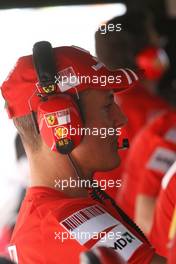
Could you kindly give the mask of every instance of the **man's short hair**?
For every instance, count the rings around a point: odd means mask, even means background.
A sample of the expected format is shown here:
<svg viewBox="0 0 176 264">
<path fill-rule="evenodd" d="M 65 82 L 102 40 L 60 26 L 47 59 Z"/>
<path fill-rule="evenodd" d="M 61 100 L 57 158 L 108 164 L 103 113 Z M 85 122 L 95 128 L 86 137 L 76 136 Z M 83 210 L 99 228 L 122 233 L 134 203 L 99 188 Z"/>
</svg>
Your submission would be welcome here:
<svg viewBox="0 0 176 264">
<path fill-rule="evenodd" d="M 15 118 L 13 118 L 13 120 L 14 124 L 17 129 L 20 136 L 24 145 L 24 146 L 28 146 L 32 151 L 37 151 L 40 149 L 42 140 L 40 134 L 38 134 L 35 128 L 35 126 L 31 115 L 26 115 L 26 116 Z"/>
</svg>

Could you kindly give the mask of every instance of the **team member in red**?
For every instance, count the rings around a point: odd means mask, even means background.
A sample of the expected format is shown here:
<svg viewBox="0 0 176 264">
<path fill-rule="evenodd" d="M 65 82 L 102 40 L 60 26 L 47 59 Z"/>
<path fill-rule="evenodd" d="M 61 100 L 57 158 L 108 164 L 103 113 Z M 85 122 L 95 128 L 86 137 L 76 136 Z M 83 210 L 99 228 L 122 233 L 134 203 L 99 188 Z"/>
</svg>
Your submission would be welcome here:
<svg viewBox="0 0 176 264">
<path fill-rule="evenodd" d="M 122 208 L 127 209 L 127 211 L 131 217 L 135 217 L 135 220 L 147 235 L 151 229 L 153 218 L 153 213 L 155 206 L 156 199 L 158 195 L 162 178 L 175 160 L 176 148 L 176 132 L 175 128 L 176 116 L 176 111 L 170 111 L 164 113 L 146 126 L 134 140 L 127 159 L 128 161 L 124 169 L 124 184 L 117 199 Z M 170 70 L 160 84 L 159 88 L 165 96 L 170 104 L 174 106 L 175 104 L 175 74 Z"/>
<path fill-rule="evenodd" d="M 167 111 L 148 124 L 135 138 L 129 152 L 124 172 L 123 178 L 124 180 L 123 185 L 117 197 L 117 201 L 122 208 L 127 212 L 130 217 L 135 218 L 137 222 L 143 229 L 145 233 L 149 233 L 152 224 L 154 207 L 155 207 L 155 201 L 159 193 L 162 179 L 165 174 L 176 158 L 176 140 L 175 142 L 176 132 L 175 126 L 176 120 L 176 111 Z"/>
<path fill-rule="evenodd" d="M 104 193 L 98 188 L 93 187 L 93 184 L 87 187 L 86 182 L 92 183 L 92 175 L 96 170 L 103 171 L 112 169 L 119 165 L 120 160 L 117 151 L 117 137 L 114 133 L 102 139 L 100 135 L 86 134 L 82 137 L 77 134 L 72 136 L 70 131 L 64 135 L 67 126 L 88 128 L 91 132 L 94 128 L 118 128 L 126 123 L 126 118 L 123 114 L 113 98 L 113 90 L 122 91 L 126 88 L 133 87 L 136 83 L 137 75 L 130 74 L 132 82 L 129 82 L 122 70 L 110 72 L 89 53 L 75 47 L 61 47 L 53 49 L 48 43 L 42 42 L 35 45 L 33 59 L 29 56 L 20 58 L 15 67 L 2 86 L 2 94 L 6 101 L 6 105 L 9 115 L 13 120 L 22 138 L 30 165 L 31 179 L 31 185 L 23 202 L 12 238 L 9 250 L 12 259 L 17 263 L 23 264 L 58 263 L 79 263 L 79 256 L 82 251 L 100 246 L 111 247 L 120 254 L 121 258 L 129 263 L 139 263 L 148 264 L 165 263 L 161 257 L 154 255 L 153 249 L 139 229 L 131 222 L 120 208 Z M 110 82 L 103 86 L 101 81 L 93 83 L 93 76 L 99 77 L 103 75 L 107 77 L 111 75 L 115 77 L 121 75 L 121 82 Z M 80 82 L 78 75 L 90 76 L 89 84 Z M 82 113 L 82 119 L 78 108 L 78 104 Z M 74 189 L 70 182 L 74 182 Z"/>
<path fill-rule="evenodd" d="M 132 14 L 128 14 L 112 19 L 105 24 L 107 31 L 105 35 L 103 29 L 102 25 L 95 35 L 96 45 L 96 52 L 99 59 L 101 61 L 110 69 L 115 69 L 121 67 L 125 67 L 125 65 L 129 65 L 133 68 L 145 69 L 145 80 L 127 93 L 117 94 L 116 98 L 121 108 L 128 118 L 128 123 L 123 134 L 128 137 L 131 143 L 133 138 L 139 131 L 150 119 L 154 117 L 164 109 L 168 109 L 168 105 L 158 94 L 157 85 L 159 80 L 162 76 L 168 66 L 167 59 L 165 61 L 165 54 L 163 50 L 158 47 L 159 38 L 156 32 L 149 16 L 139 12 Z M 95 176 L 99 178 L 122 179 L 123 168 L 126 163 L 126 158 L 128 155 L 128 150 L 121 152 L 122 162 L 119 168 L 107 174 L 99 173 Z M 109 188 L 109 193 L 114 197 L 121 188 Z M 117 31 L 116 26 L 121 25 L 122 31 Z M 128 77 L 128 72 L 125 73 Z"/>
<path fill-rule="evenodd" d="M 162 184 L 162 188 L 159 195 L 156 206 L 153 224 L 150 236 L 150 239 L 152 243 L 155 247 L 158 253 L 166 257 L 168 256 L 168 244 L 169 230 L 172 220 L 172 218 L 174 211 L 176 200 L 176 164 L 175 162 L 163 179 Z"/>
<path fill-rule="evenodd" d="M 174 212 L 173 216 L 172 221 L 170 228 L 169 234 L 168 251 L 168 264 L 175 264 L 176 260 L 176 206 Z"/>
</svg>

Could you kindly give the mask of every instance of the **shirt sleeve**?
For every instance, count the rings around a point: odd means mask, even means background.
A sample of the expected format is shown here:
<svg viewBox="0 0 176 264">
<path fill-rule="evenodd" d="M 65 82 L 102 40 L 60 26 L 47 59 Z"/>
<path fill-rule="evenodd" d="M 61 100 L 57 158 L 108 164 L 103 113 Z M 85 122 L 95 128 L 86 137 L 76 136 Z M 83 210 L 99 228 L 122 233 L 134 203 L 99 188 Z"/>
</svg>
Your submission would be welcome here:
<svg viewBox="0 0 176 264">
<path fill-rule="evenodd" d="M 58 263 L 71 264 L 79 264 L 80 253 L 102 245 L 113 248 L 117 252 L 126 260 L 130 263 L 137 263 L 136 261 L 140 259 L 140 263 L 149 264 L 154 252 L 153 248 L 146 242 L 142 241 L 132 227 L 128 229 L 128 226 L 121 222 L 115 218 L 102 208 L 101 206 L 93 205 L 93 206 L 80 209 L 72 214 L 61 220 L 60 216 L 52 213 L 47 215 L 47 216 L 42 223 L 41 229 L 42 233 L 44 249 L 43 251 L 45 255 L 46 263 L 50 263 L 54 264 Z M 102 229 L 106 233 L 106 237 L 94 237 L 92 241 L 92 234 L 100 234 Z M 73 238 L 67 230 L 67 225 L 69 228 L 73 227 L 74 233 Z M 85 237 L 79 237 L 83 234 L 84 235 L 87 233 L 91 234 L 91 238 L 86 241 Z M 77 219 L 81 220 L 83 216 L 89 218 L 80 225 L 80 222 L 77 223 Z M 71 212 L 70 208 L 66 209 Z M 79 228 L 75 227 L 79 225 Z M 119 230 L 120 232 L 120 238 L 119 235 Z M 59 213 L 61 216 L 61 211 Z"/>
<path fill-rule="evenodd" d="M 159 195 L 156 206 L 153 224 L 150 235 L 150 240 L 152 244 L 156 249 L 156 252 L 161 255 L 165 257 L 167 257 L 168 253 L 168 249 L 167 246 L 168 242 L 169 230 L 172 219 L 172 217 L 176 200 L 176 195 L 175 191 L 176 187 L 176 174 L 170 181 L 166 189 L 162 189 Z"/>
<path fill-rule="evenodd" d="M 69 263 L 78 264 L 79 262 L 79 257 L 80 253 L 86 250 L 86 248 L 78 243 L 74 238 L 75 237 L 70 235 L 70 233 L 63 228 L 56 216 L 51 213 L 42 221 L 41 232 L 42 230 L 43 243 L 44 249 L 43 251 L 45 255 L 46 263 L 59 264 L 57 263 L 71 264 Z"/>
<path fill-rule="evenodd" d="M 176 159 L 176 147 L 173 147 L 173 145 L 169 144 L 164 138 L 149 133 L 148 135 L 146 134 L 144 139 L 143 140 L 143 144 L 139 147 L 144 149 L 140 152 L 141 157 L 138 158 L 142 161 L 139 164 L 138 172 L 140 181 L 139 182 L 138 189 L 138 193 L 143 194 L 154 197 L 158 196 L 160 190 L 162 178 L 174 162 Z"/>
</svg>

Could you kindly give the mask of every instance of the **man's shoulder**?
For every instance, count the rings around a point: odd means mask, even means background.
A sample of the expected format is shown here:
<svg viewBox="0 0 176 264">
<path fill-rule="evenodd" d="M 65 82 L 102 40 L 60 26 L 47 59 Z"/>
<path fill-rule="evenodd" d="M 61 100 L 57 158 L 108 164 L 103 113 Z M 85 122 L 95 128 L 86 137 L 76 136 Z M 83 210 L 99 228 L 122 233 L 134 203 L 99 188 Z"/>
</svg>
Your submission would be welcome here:
<svg viewBox="0 0 176 264">
<path fill-rule="evenodd" d="M 51 200 L 45 199 L 36 206 L 33 212 L 38 218 L 38 222 L 31 220 L 25 223 L 26 231 L 29 222 L 28 233 L 21 229 L 18 236 L 12 241 L 12 245 L 16 245 L 17 248 L 20 248 L 19 255 L 22 260 L 23 255 L 28 256 L 30 252 L 32 254 L 32 258 L 36 260 L 38 256 L 37 254 L 47 246 L 47 250 L 44 253 L 46 258 L 52 260 L 55 258 L 58 262 L 67 263 L 72 258 L 77 260 L 81 251 L 92 248 L 93 247 L 105 245 L 110 246 L 116 250 L 118 246 L 118 240 L 121 239 L 126 245 L 123 249 L 122 255 L 125 255 L 127 259 L 130 259 L 138 250 L 141 251 L 141 247 L 145 249 L 145 253 L 151 250 L 149 245 L 144 243 L 143 246 L 143 241 L 134 229 L 125 222 L 120 215 L 108 202 L 103 204 L 95 201 L 90 198 L 64 198 L 56 199 Z M 67 249 L 73 248 L 72 252 Z M 60 253 L 58 254 L 58 248 L 60 248 Z M 37 263 L 36 261 L 31 263 Z"/>
<path fill-rule="evenodd" d="M 27 194 L 22 204 L 15 227 L 11 240 L 11 244 L 18 244 L 23 247 L 23 243 L 28 241 L 28 244 L 35 245 L 35 247 L 40 246 L 41 242 L 46 236 L 48 237 L 52 235 L 52 240 L 59 231 L 61 232 L 66 229 L 68 231 L 70 226 L 66 226 L 66 219 L 76 214 L 82 219 L 80 214 L 78 213 L 84 208 L 88 208 L 97 203 L 88 198 L 70 198 L 54 195 L 48 196 L 48 197 L 42 194 L 38 195 L 31 196 Z M 92 208 L 92 212 L 96 213 L 95 212 L 96 208 Z M 86 213 L 91 215 L 91 211 Z M 33 244 L 29 241 L 33 241 Z"/>
<path fill-rule="evenodd" d="M 30 217 L 30 223 L 32 218 L 35 218 L 36 221 L 43 221 L 43 219 L 49 215 L 58 216 L 60 215 L 58 214 L 64 214 L 64 212 L 68 213 L 70 209 L 71 211 L 75 209 L 90 203 L 92 200 L 88 198 L 74 198 L 66 196 L 61 192 L 50 188 L 43 188 L 41 187 L 39 191 L 35 191 L 35 193 L 31 192 L 34 190 L 31 188 L 29 188 L 21 206 L 18 219 L 23 219 L 23 222 L 24 221 Z"/>
<path fill-rule="evenodd" d="M 29 193 L 30 189 L 26 195 L 21 207 L 20 210 L 15 228 L 14 233 L 25 232 L 33 230 L 33 227 L 40 229 L 42 225 L 46 223 L 51 220 L 53 221 L 57 221 L 58 224 L 63 219 L 85 207 L 92 206 L 90 205 L 96 204 L 92 199 L 88 198 L 73 198 L 64 196 L 63 194 L 55 190 L 50 190 L 49 189 L 50 193 L 44 192 L 37 192 L 34 194 Z"/>
</svg>

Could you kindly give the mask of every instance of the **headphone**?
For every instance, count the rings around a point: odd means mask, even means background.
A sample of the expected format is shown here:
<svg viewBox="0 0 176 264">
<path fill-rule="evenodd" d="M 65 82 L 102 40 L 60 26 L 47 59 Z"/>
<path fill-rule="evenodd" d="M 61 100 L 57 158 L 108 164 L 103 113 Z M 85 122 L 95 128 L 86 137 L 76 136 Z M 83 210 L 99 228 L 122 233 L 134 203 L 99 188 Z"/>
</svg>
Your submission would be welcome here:
<svg viewBox="0 0 176 264">
<path fill-rule="evenodd" d="M 78 106 L 71 95 L 58 93 L 56 81 L 57 77 L 55 64 L 52 47 L 50 43 L 46 41 L 42 41 L 34 44 L 33 51 L 33 61 L 34 65 L 39 81 L 37 86 L 39 92 L 37 95 L 40 97 L 41 101 L 38 106 L 37 113 L 37 118 L 32 110 L 32 116 L 37 132 L 41 134 L 42 138 L 52 151 L 57 151 L 63 154 L 67 154 L 71 152 L 81 141 L 82 137 L 79 133 L 72 133 L 72 131 L 76 131 L 83 126 L 80 110 Z"/>
</svg>

